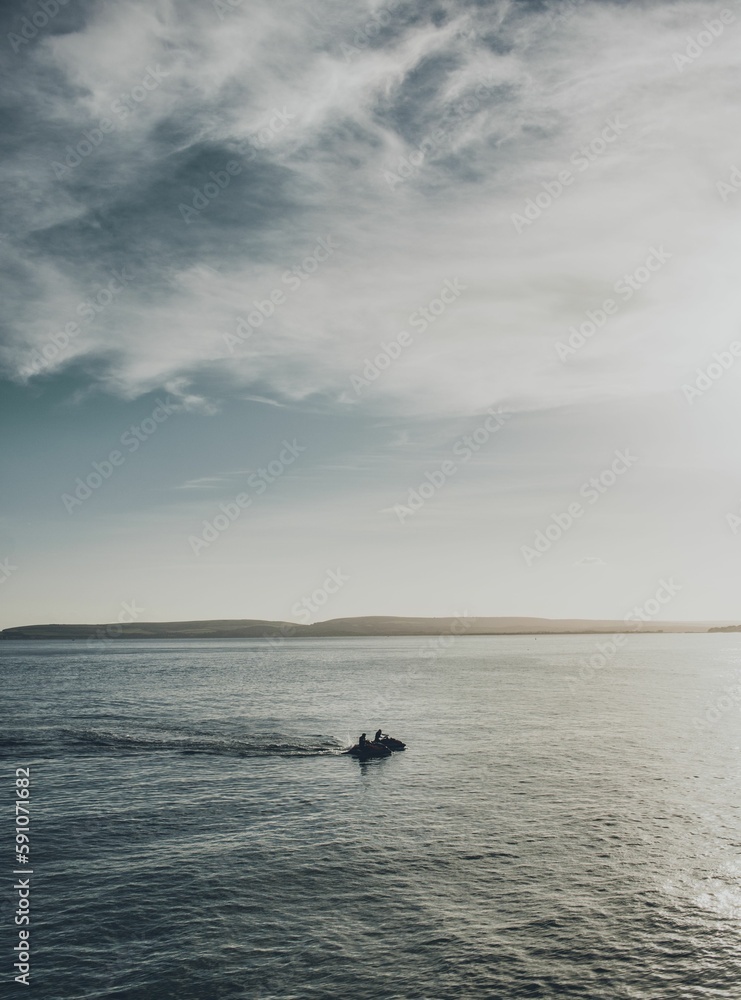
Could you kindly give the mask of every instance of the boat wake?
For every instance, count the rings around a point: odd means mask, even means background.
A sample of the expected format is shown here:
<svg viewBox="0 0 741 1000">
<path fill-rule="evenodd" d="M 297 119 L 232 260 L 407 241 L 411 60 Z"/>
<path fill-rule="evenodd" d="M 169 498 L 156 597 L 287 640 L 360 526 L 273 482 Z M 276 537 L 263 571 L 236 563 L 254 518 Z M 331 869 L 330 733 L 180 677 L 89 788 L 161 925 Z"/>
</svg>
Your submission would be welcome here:
<svg viewBox="0 0 741 1000">
<path fill-rule="evenodd" d="M 156 733 L 109 728 L 62 728 L 53 733 L 47 731 L 42 742 L 38 737 L 29 739 L 17 738 L 12 741 L 16 752 L 22 748 L 54 756 L 76 754 L 89 756 L 98 755 L 198 754 L 245 758 L 286 757 L 309 757 L 339 754 L 342 748 L 341 742 L 333 738 L 320 735 L 301 735 L 277 733 L 227 734 L 216 735 L 190 732 L 160 731 Z"/>
</svg>

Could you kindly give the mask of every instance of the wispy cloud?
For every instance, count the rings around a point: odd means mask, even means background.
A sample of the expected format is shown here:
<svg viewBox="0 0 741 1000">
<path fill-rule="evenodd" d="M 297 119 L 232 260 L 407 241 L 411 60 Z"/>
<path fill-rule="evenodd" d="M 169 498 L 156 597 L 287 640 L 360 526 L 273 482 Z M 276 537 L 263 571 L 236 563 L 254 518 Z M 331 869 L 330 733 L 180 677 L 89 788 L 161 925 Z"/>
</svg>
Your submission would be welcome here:
<svg viewBox="0 0 741 1000">
<path fill-rule="evenodd" d="M 6 151 L 5 190 L 11 192 L 1 252 L 9 274 L 0 364 L 17 381 L 46 377 L 71 363 L 84 366 L 97 384 L 128 399 L 162 386 L 196 410 L 218 406 L 219 385 L 271 403 L 313 399 L 342 410 L 351 373 L 400 331 L 446 278 L 458 276 L 469 289 L 458 304 L 426 330 L 356 405 L 465 415 L 499 402 L 524 410 L 673 389 L 703 343 L 727 343 L 741 307 L 739 285 L 731 280 L 738 241 L 734 212 L 713 187 L 737 159 L 732 91 L 741 24 L 731 23 L 707 51 L 681 72 L 674 59 L 709 14 L 705 3 L 581 4 L 559 20 L 537 4 L 394 3 L 372 36 L 361 33 L 377 6 L 254 2 L 220 15 L 214 5 L 125 2 L 90 7 L 71 24 L 61 19 L 13 59 L 13 136 Z M 561 363 L 553 348 L 643 262 L 653 246 L 664 246 L 672 258 L 568 364 Z M 133 277 L 116 299 L 86 320 L 79 308 L 123 266 Z M 34 375 L 27 360 L 68 323 L 80 324 L 68 347 Z M 277 289 L 285 298 L 230 352 L 224 338 Z M 295 277 L 318 240 L 331 236 L 340 247 L 314 270 Z M 600 135 L 616 119 L 626 126 L 603 150 Z M 530 205 L 534 217 L 519 232 L 511 220 Z M 178 209 L 202 202 L 191 224 Z M 573 178 L 555 195 L 563 170 Z"/>
<path fill-rule="evenodd" d="M 209 476 L 207 477 L 201 477 L 185 482 L 176 488 L 183 490 L 192 490 L 215 489 L 219 488 L 230 479 L 226 476 Z"/>
</svg>

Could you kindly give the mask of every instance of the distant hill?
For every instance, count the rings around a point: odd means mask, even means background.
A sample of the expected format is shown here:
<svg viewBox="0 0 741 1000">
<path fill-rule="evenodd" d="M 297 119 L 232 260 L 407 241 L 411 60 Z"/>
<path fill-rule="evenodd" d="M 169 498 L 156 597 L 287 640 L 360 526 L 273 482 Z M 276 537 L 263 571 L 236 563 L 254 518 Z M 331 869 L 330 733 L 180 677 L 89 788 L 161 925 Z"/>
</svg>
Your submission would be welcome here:
<svg viewBox="0 0 741 1000">
<path fill-rule="evenodd" d="M 524 634 L 528 635 L 636 632 L 699 633 L 725 631 L 741 631 L 741 625 L 709 622 L 633 622 L 579 619 L 570 620 L 518 617 L 427 618 L 372 616 L 336 619 L 305 625 L 290 622 L 263 620 L 217 620 L 178 622 L 141 622 L 122 624 L 50 624 L 13 627 L 0 631 L 0 639 L 31 640 L 80 640 L 113 638 L 128 639 L 189 639 L 351 637 L 378 636 Z"/>
</svg>

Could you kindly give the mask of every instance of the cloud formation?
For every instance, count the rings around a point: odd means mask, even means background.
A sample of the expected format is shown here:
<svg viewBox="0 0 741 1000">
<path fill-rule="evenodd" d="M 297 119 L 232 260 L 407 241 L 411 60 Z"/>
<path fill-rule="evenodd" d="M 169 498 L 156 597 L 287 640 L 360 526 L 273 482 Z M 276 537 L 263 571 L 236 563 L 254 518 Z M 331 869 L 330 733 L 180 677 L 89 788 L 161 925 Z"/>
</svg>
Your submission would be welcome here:
<svg viewBox="0 0 741 1000">
<path fill-rule="evenodd" d="M 122 2 L 68 7 L 19 47 L 22 13 L 5 10 L 3 30 L 11 53 L 4 106 L 13 133 L 5 149 L 4 191 L 11 191 L 1 246 L 8 279 L 0 364 L 6 376 L 25 383 L 74 365 L 85 368 L 92 385 L 130 399 L 164 386 L 198 408 L 218 405 L 218 386 L 279 401 L 311 400 L 335 408 L 382 406 L 408 414 L 481 412 L 494 403 L 529 410 L 674 390 L 709 345 L 723 346 L 734 337 L 741 296 L 733 276 L 738 239 L 733 198 L 717 193 L 737 159 L 734 99 L 741 16 L 724 22 L 708 46 L 692 41 L 718 20 L 705 3 L 421 3 L 237 2 Z M 385 352 L 390 360 L 366 392 L 357 392 L 351 378 Z M 455 301 L 434 309 L 446 280 L 466 287 Z M 395 357 L 391 345 L 403 330 L 411 340 Z M 646 268 L 653 252 L 663 253 L 663 267 Z"/>
</svg>

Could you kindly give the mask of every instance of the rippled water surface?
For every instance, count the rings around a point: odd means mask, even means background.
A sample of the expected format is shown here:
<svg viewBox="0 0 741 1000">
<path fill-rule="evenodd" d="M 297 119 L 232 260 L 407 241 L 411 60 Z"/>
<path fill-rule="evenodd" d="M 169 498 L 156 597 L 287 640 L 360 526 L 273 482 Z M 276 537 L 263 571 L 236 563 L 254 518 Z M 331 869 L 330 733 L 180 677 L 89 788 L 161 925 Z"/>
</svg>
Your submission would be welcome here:
<svg viewBox="0 0 741 1000">
<path fill-rule="evenodd" d="M 593 998 L 657 1000 L 741 996 L 741 713 L 741 635 L 632 636 L 605 668 L 589 672 L 580 661 L 595 654 L 597 637 L 465 637 L 445 646 L 432 639 L 289 640 L 277 645 L 258 640 L 213 642 L 1 643 L 4 868 L 12 869 L 11 784 L 15 766 L 32 765 L 33 994 L 48 1000 L 80 998 L 364 998 Z M 380 725 L 409 744 L 405 753 L 363 764 L 339 753 L 362 728 L 372 733 Z M 6 906 L 3 980 L 10 979 L 12 935 Z"/>
</svg>

